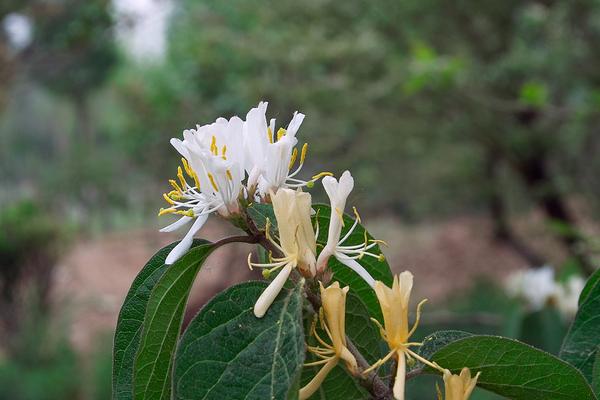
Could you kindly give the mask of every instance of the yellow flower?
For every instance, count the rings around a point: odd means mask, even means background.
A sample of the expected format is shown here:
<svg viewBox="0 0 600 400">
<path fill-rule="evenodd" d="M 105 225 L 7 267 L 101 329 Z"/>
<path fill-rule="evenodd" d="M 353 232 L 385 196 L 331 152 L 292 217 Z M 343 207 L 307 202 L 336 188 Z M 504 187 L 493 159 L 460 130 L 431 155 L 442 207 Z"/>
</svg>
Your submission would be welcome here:
<svg viewBox="0 0 600 400">
<path fill-rule="evenodd" d="M 385 327 L 384 331 L 385 335 L 384 338 L 388 343 L 391 348 L 398 348 L 407 342 L 414 329 L 409 333 L 408 320 L 408 309 L 411 291 L 413 284 L 413 276 L 409 271 L 405 271 L 398 276 L 394 276 L 393 285 L 391 289 L 380 281 L 376 281 L 374 287 L 383 314 Z"/>
<path fill-rule="evenodd" d="M 280 238 L 280 244 L 284 254 L 294 257 L 301 272 L 310 277 L 314 277 L 316 270 L 316 239 L 311 220 L 311 195 L 300 191 L 296 191 L 289 189 L 283 189 L 274 194 L 271 192 L 271 199 L 278 226 Z"/>
<path fill-rule="evenodd" d="M 465 367 L 461 371 L 460 375 L 453 375 L 447 368 L 443 373 L 445 400 L 468 400 L 474 388 L 481 373 L 480 372 L 473 378 L 471 377 L 471 373 L 469 369 Z M 441 400 L 441 396 L 438 390 L 438 398 Z"/>
<path fill-rule="evenodd" d="M 408 308 L 413 282 L 413 276 L 409 271 L 405 271 L 394 277 L 392 288 L 387 287 L 383 282 L 376 281 L 374 287 L 384 318 L 384 327 L 376 319 L 372 320 L 379 326 L 382 337 L 388 344 L 390 351 L 387 355 L 363 372 L 365 374 L 378 367 L 393 357 L 397 363 L 396 373 L 393 390 L 394 398 L 398 400 L 404 400 L 404 392 L 406 368 L 406 357 L 414 358 L 436 369 L 440 370 L 439 366 L 423 358 L 410 349 L 411 346 L 420 346 L 422 343 L 408 342 L 409 338 L 415 331 L 419 323 L 421 307 L 426 300 L 421 301 L 418 305 L 416 319 L 413 327 L 409 329 L 408 320 Z"/>
<path fill-rule="evenodd" d="M 320 314 L 321 320 L 321 324 L 333 344 L 329 344 L 320 337 L 316 331 L 316 324 L 313 324 L 312 333 L 322 347 L 316 346 L 308 346 L 308 350 L 322 360 L 305 364 L 307 366 L 324 365 L 321 369 L 309 383 L 299 391 L 299 399 L 302 400 L 309 398 L 320 386 L 330 371 L 338 364 L 339 360 L 343 360 L 350 371 L 356 371 L 357 363 L 355 358 L 347 347 L 345 331 L 345 307 L 346 297 L 349 287 L 340 288 L 339 282 L 335 282 L 326 289 L 320 282 L 320 288 L 323 314 Z"/>
<path fill-rule="evenodd" d="M 279 243 L 275 242 L 269 235 L 269 226 L 267 222 L 266 236 L 270 241 L 284 256 L 277 258 L 271 258 L 270 263 L 254 263 L 250 262 L 251 253 L 248 258 L 249 267 L 270 268 L 265 271 L 267 276 L 278 269 L 282 269 L 261 295 L 255 304 L 254 311 L 256 317 L 262 318 L 284 285 L 292 270 L 297 267 L 303 276 L 314 277 L 316 273 L 316 240 L 310 217 L 311 209 L 311 196 L 307 193 L 283 188 L 274 193 L 270 194 L 279 230 Z"/>
</svg>

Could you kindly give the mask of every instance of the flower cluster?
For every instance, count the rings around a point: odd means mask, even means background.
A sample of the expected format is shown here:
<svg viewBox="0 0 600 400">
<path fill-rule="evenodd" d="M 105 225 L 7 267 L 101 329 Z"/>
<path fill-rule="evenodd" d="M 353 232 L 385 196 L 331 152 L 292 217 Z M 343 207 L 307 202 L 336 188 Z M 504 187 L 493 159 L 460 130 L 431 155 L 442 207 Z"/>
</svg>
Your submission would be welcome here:
<svg viewBox="0 0 600 400">
<path fill-rule="evenodd" d="M 508 277 L 505 284 L 507 293 L 512 297 L 524 301 L 528 309 L 532 311 L 538 311 L 548 304 L 554 306 L 567 318 L 572 318 L 577 313 L 579 296 L 585 284 L 585 280 L 581 277 L 577 275 L 572 275 L 564 282 L 560 282 L 555 279 L 554 269 L 550 266 L 545 266 L 537 269 L 520 270 L 515 272 Z"/>
<path fill-rule="evenodd" d="M 409 326 L 409 303 L 414 277 L 408 270 L 394 277 L 392 287 L 374 279 L 360 261 L 367 257 L 383 262 L 384 258 L 377 246 L 385 242 L 372 239 L 358 228 L 362 219 L 354 207 L 354 220 L 344 214 L 348 197 L 354 187 L 354 179 L 347 170 L 337 179 L 329 172 L 320 173 L 305 181 L 298 177 L 306 159 L 307 145 L 298 150 L 296 135 L 304 118 L 303 114 L 295 112 L 287 128 L 277 128 L 274 118 L 267 125 L 266 113 L 267 103 L 262 102 L 247 113 L 245 121 L 235 116 L 228 120 L 220 117 L 214 123 L 183 131 L 183 139 L 172 139 L 171 143 L 182 156 L 182 166 L 178 168 L 177 178 L 170 181 L 173 190 L 163 195 L 170 207 L 159 210 L 159 215 L 175 214 L 181 217 L 161 231 L 172 231 L 191 223 L 191 227 L 179 244 L 169 253 L 165 263 L 172 264 L 189 250 L 195 233 L 201 228 L 211 213 L 217 213 L 226 218 L 242 218 L 248 205 L 255 202 L 272 204 L 275 221 L 266 220 L 261 243 L 268 251 L 268 260 L 253 262 L 250 254 L 247 261 L 250 268 L 261 268 L 266 279 L 277 273 L 256 301 L 253 312 L 257 318 L 263 318 L 290 276 L 318 281 L 319 291 L 313 293 L 316 316 L 310 332 L 315 342 L 306 349 L 317 359 L 305 365 L 321 367 L 313 379 L 300 390 L 299 399 L 307 399 L 313 395 L 336 366 L 343 365 L 351 375 L 367 381 L 372 372 L 389 360 L 394 360 L 396 367 L 393 380 L 394 399 L 403 400 L 407 361 L 418 361 L 439 371 L 443 377 L 446 400 L 467 400 L 476 384 L 479 374 L 472 378 L 468 368 L 456 375 L 419 355 L 413 348 L 423 344 L 409 340 L 418 327 L 423 300 L 417 305 L 415 322 Z M 328 272 L 333 259 L 357 273 L 373 290 L 382 311 L 383 322 L 373 319 L 389 349 L 388 354 L 371 366 L 359 364 L 347 337 L 345 328 L 346 296 L 350 289 L 335 282 L 325 287 L 331 276 Z M 302 190 L 322 178 L 323 187 L 330 200 L 330 211 L 326 242 L 318 246 L 319 223 L 313 224 L 312 196 Z M 273 223 L 278 224 L 274 234 Z"/>
<path fill-rule="evenodd" d="M 240 212 L 240 200 L 252 200 L 263 201 L 271 194 L 283 188 L 299 188 L 312 185 L 317 179 L 330 174 L 324 173 L 314 176 L 309 180 L 302 180 L 297 177 L 304 164 L 308 147 L 305 143 L 299 153 L 296 146 L 298 142 L 296 135 L 304 118 L 304 114 L 295 112 L 287 128 L 276 129 L 276 121 L 272 118 L 267 126 L 266 112 L 268 103 L 263 102 L 249 111 L 245 121 L 236 116 L 229 119 L 219 118 L 213 123 L 183 131 L 183 140 L 176 138 L 171 139 L 171 143 L 182 157 L 182 167 L 178 168 L 177 179 L 169 180 L 172 190 L 163 196 L 169 206 L 160 210 L 159 215 L 172 214 L 180 216 L 177 221 L 161 229 L 162 232 L 172 232 L 194 221 L 191 227 L 180 243 L 171 251 L 165 263 L 171 264 L 181 257 L 191 246 L 194 234 L 203 226 L 210 214 L 216 212 L 227 218 Z"/>
</svg>

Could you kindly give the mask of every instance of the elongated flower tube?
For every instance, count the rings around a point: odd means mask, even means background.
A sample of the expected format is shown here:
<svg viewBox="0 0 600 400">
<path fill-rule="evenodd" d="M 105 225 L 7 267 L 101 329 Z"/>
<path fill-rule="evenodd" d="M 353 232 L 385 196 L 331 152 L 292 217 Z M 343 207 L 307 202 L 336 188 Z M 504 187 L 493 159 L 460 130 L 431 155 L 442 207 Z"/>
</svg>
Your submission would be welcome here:
<svg viewBox="0 0 600 400">
<path fill-rule="evenodd" d="M 271 258 L 269 263 L 261 264 L 251 262 L 251 253 L 248 258 L 249 267 L 269 268 L 264 271 L 269 275 L 276 270 L 282 269 L 261 295 L 255 304 L 254 313 L 259 319 L 264 315 L 283 286 L 293 269 L 297 268 L 303 276 L 314 277 L 316 273 L 316 240 L 310 216 L 311 212 L 311 198 L 310 194 L 289 189 L 281 189 L 276 193 L 271 192 L 271 198 L 279 232 L 279 244 L 270 236 L 268 224 L 266 234 L 268 239 L 284 256 L 277 258 Z"/>
<path fill-rule="evenodd" d="M 309 366 L 324 365 L 321 369 L 309 383 L 300 390 L 299 399 L 304 400 L 310 397 L 321 385 L 331 370 L 337 365 L 340 360 L 344 361 L 348 369 L 353 372 L 356 371 L 357 363 L 355 358 L 346 346 L 345 323 L 345 311 L 346 295 L 349 290 L 349 287 L 340 288 L 339 282 L 335 282 L 326 288 L 320 282 L 320 289 L 323 313 L 320 313 L 322 327 L 329 337 L 331 344 L 328 343 L 320 337 L 316 330 L 316 324 L 313 324 L 311 333 L 320 344 L 317 346 L 308 346 L 308 350 L 321 359 L 304 365 Z"/>
<path fill-rule="evenodd" d="M 471 371 L 466 367 L 461 370 L 460 375 L 454 375 L 447 369 L 443 371 L 445 400 L 468 400 L 475 387 L 481 372 L 479 372 L 473 379 L 471 376 Z M 439 391 L 438 396 L 439 400 L 442 400 Z"/>
<path fill-rule="evenodd" d="M 413 346 L 420 346 L 422 343 L 409 342 L 409 338 L 416 331 L 420 318 L 421 308 L 426 300 L 421 301 L 417 307 L 416 319 L 414 325 L 409 330 L 408 317 L 408 308 L 413 282 L 413 275 L 407 270 L 394 277 L 392 288 L 387 287 L 383 282 L 375 281 L 374 288 L 380 305 L 384 320 L 384 327 L 376 319 L 372 319 L 379 327 L 382 338 L 387 342 L 390 352 L 362 373 L 367 373 L 381 365 L 391 358 L 396 359 L 397 365 L 393 389 L 394 399 L 399 400 L 404 400 L 405 377 L 406 371 L 406 357 L 414 358 L 438 370 L 443 371 L 438 365 L 423 358 L 409 348 Z"/>
<path fill-rule="evenodd" d="M 298 142 L 296 135 L 304 119 L 305 115 L 301 113 L 295 112 L 287 128 L 280 128 L 276 130 L 276 119 L 271 119 L 268 126 L 266 116 L 268 102 L 260 102 L 258 106 L 248 112 L 244 126 L 244 132 L 246 155 L 246 169 L 249 175 L 248 184 L 249 189 L 257 184 L 259 192 L 264 196 L 272 191 L 276 193 L 279 188 L 297 188 L 305 186 L 310 186 L 319 178 L 330 173 L 323 173 L 313 176 L 311 180 L 305 181 L 297 177 L 303 167 L 306 156 L 308 145 L 304 144 L 299 154 L 296 146 Z M 295 167 L 297 160 L 299 164 Z"/>
<path fill-rule="evenodd" d="M 209 214 L 217 212 L 226 217 L 239 211 L 238 200 L 242 190 L 242 181 L 244 177 L 244 154 L 242 142 L 243 121 L 236 116 L 228 120 L 220 118 L 214 123 L 203 126 L 198 126 L 196 130 L 187 130 L 183 132 L 184 140 L 174 138 L 170 142 L 182 156 L 183 169 L 178 167 L 177 180 L 169 180 L 173 190 L 163 196 L 170 206 L 160 210 L 159 215 L 173 214 L 182 216 L 179 220 L 160 230 L 164 232 L 174 231 L 195 220 L 191 228 L 180 243 L 167 255 L 166 263 L 171 264 L 181 257 L 191 246 L 194 234 L 203 226 Z"/>
<path fill-rule="evenodd" d="M 327 262 L 332 255 L 340 262 L 359 274 L 372 288 L 375 282 L 369 272 L 356 260 L 366 256 L 374 257 L 380 260 L 384 259 L 382 254 L 373 254 L 369 250 L 377 245 L 381 241 L 373 240 L 368 240 L 365 236 L 365 242 L 357 245 L 346 245 L 344 244 L 352 234 L 360 222 L 360 218 L 355 208 L 355 222 L 345 235 L 340 238 L 344 223 L 343 219 L 343 215 L 347 199 L 354 186 L 354 181 L 349 171 L 345 171 L 338 180 L 331 176 L 324 177 L 322 181 L 323 186 L 330 200 L 331 210 L 331 214 L 329 226 L 327 243 L 319 255 L 317 262 L 317 268 L 320 273 L 327 267 Z"/>
</svg>

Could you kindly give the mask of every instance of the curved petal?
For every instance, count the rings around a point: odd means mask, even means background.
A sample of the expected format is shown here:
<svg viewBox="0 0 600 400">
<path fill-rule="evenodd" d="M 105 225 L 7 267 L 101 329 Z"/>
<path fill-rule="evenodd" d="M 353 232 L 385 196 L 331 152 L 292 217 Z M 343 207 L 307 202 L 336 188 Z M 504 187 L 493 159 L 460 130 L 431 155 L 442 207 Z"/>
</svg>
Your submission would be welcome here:
<svg viewBox="0 0 600 400">
<path fill-rule="evenodd" d="M 260 296 L 255 304 L 254 309 L 254 313 L 257 318 L 262 318 L 277 296 L 290 275 L 292 268 L 291 264 L 287 263 L 281 271 L 273 280 Z"/>
<path fill-rule="evenodd" d="M 361 265 L 355 260 L 336 253 L 335 256 L 337 260 L 351 269 L 359 275 L 369 286 L 374 287 L 375 281 L 365 268 Z"/>
<path fill-rule="evenodd" d="M 179 219 L 173 223 L 160 229 L 160 232 L 171 232 L 177 230 L 188 223 L 193 219 L 192 217 L 184 216 Z"/>
<path fill-rule="evenodd" d="M 175 246 L 168 255 L 166 259 L 165 264 L 169 265 L 174 263 L 186 253 L 190 248 L 193 242 L 193 237 L 198 230 L 202 227 L 208 218 L 208 214 L 197 216 L 196 220 L 188 232 L 180 242 L 180 243 Z"/>
</svg>

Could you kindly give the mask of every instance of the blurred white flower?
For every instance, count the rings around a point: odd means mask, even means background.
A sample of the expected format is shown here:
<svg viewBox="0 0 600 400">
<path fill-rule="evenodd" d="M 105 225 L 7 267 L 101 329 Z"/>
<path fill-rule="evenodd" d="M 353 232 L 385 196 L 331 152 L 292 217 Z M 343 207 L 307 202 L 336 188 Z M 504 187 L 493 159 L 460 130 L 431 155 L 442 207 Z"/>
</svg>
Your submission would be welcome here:
<svg viewBox="0 0 600 400">
<path fill-rule="evenodd" d="M 169 232 L 180 228 L 195 219 L 194 223 L 182 240 L 167 256 L 166 263 L 171 264 L 181 257 L 191 246 L 194 234 L 203 226 L 209 214 L 216 211 L 226 217 L 239 211 L 238 199 L 243 188 L 242 183 L 244 176 L 243 121 L 236 116 L 228 120 L 220 118 L 213 123 L 183 132 L 184 141 L 174 138 L 170 142 L 182 156 L 183 169 L 178 167 L 178 181 L 170 180 L 173 190 L 163 196 L 170 206 L 160 210 L 159 215 L 174 214 L 183 216 L 178 220 L 160 231 Z M 190 179 L 189 183 L 186 176 Z"/>
<path fill-rule="evenodd" d="M 572 318 L 577 314 L 579 297 L 586 283 L 584 279 L 577 275 L 573 275 L 562 285 L 559 285 L 557 293 L 557 307 L 564 316 Z"/>
<path fill-rule="evenodd" d="M 20 13 L 9 13 L 1 20 L 1 24 L 11 46 L 16 50 L 20 50 L 26 47 L 31 43 L 33 34 L 32 23 L 29 17 Z"/>
<path fill-rule="evenodd" d="M 570 276 L 566 282 L 557 282 L 555 279 L 554 269 L 548 265 L 538 269 L 521 270 L 514 273 L 507 279 L 506 284 L 507 293 L 511 296 L 523 300 L 531 311 L 538 311 L 548 304 L 554 305 L 564 317 L 571 318 L 576 314 L 578 307 L 578 303 L 579 297 L 585 285 L 585 281 L 581 276 L 575 275 Z"/>
<path fill-rule="evenodd" d="M 511 297 L 522 299 L 532 311 L 536 311 L 542 309 L 551 299 L 556 298 L 557 292 L 557 286 L 554 279 L 554 269 L 550 266 L 546 266 L 536 269 L 521 270 L 514 273 L 506 280 L 506 290 Z"/>
</svg>

